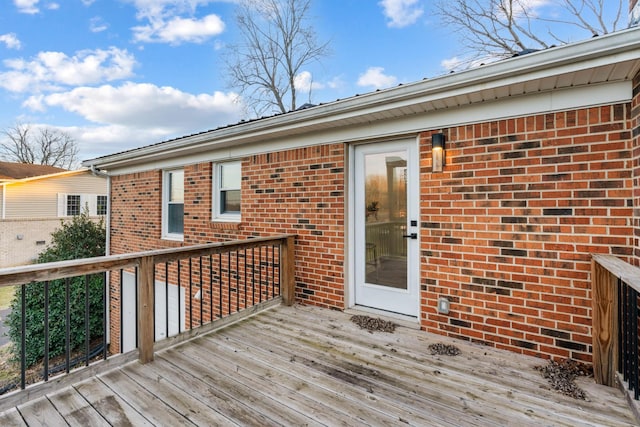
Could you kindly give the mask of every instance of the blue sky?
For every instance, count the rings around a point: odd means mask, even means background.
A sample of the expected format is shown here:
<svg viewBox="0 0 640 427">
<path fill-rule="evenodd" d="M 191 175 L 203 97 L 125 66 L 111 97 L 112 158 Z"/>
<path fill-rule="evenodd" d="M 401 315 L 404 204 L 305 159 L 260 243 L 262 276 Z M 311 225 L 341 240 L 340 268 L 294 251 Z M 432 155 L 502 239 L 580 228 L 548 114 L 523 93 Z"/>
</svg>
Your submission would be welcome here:
<svg viewBox="0 0 640 427">
<path fill-rule="evenodd" d="M 225 0 L 0 0 L 0 129 L 6 129 L 18 122 L 56 127 L 70 134 L 79 144 L 81 160 L 109 154 L 234 123 L 243 118 L 237 94 L 225 81 L 223 58 L 228 46 L 237 41 L 238 33 L 233 21 L 234 1 Z M 446 73 L 450 64 L 463 53 L 456 38 L 433 13 L 432 0 L 314 0 L 311 19 L 320 40 L 330 41 L 332 54 L 320 63 L 310 65 L 299 78 L 301 82 L 312 80 L 316 88 L 311 99 L 301 99 L 314 103 L 325 102 Z M 543 6 L 553 0 L 528 0 Z"/>
</svg>

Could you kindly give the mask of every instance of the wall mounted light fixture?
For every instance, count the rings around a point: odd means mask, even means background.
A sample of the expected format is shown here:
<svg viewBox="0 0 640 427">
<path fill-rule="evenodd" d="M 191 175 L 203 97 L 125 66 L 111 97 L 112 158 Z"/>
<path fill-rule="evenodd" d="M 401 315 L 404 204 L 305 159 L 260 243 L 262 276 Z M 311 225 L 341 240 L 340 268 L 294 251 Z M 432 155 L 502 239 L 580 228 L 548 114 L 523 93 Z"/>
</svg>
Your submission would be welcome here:
<svg viewBox="0 0 640 427">
<path fill-rule="evenodd" d="M 442 172 L 445 161 L 445 137 L 443 133 L 436 133 L 432 135 L 432 172 Z"/>
</svg>

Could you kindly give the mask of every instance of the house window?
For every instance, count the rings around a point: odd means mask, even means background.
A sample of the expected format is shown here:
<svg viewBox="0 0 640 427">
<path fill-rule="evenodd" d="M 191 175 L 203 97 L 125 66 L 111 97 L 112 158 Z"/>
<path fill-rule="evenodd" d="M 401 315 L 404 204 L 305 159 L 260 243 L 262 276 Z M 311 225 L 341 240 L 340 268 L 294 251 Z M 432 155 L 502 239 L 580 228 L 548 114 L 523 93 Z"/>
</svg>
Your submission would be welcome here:
<svg viewBox="0 0 640 427">
<path fill-rule="evenodd" d="M 107 213 L 107 196 L 105 195 L 98 195 L 96 201 L 96 214 L 99 215 L 106 215 Z"/>
<path fill-rule="evenodd" d="M 107 204 L 108 196 L 100 194 L 72 194 L 58 193 L 58 216 L 61 217 L 77 216 L 85 212 L 90 216 L 105 215 L 107 214 Z"/>
<path fill-rule="evenodd" d="M 163 225 L 164 237 L 168 238 L 183 239 L 184 217 L 184 171 L 180 169 L 175 170 L 165 171 L 164 175 L 163 186 L 164 201 L 163 210 Z"/>
<path fill-rule="evenodd" d="M 215 169 L 213 187 L 214 191 L 213 198 L 214 201 L 213 206 L 214 211 L 213 214 L 214 219 L 223 220 L 239 221 L 241 212 L 241 162 L 236 161 L 215 164 Z"/>
<path fill-rule="evenodd" d="M 66 216 L 73 216 L 80 215 L 81 205 L 81 195 L 66 195 Z"/>
</svg>

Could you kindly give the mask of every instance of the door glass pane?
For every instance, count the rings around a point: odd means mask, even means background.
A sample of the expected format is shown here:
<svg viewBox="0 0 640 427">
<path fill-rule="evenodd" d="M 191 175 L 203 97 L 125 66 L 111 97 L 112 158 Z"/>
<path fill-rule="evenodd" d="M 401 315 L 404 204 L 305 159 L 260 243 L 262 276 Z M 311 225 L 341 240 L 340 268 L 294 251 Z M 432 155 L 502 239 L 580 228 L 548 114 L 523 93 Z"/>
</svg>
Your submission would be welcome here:
<svg viewBox="0 0 640 427">
<path fill-rule="evenodd" d="M 403 237 L 406 233 L 407 215 L 407 157 L 405 151 L 369 154 L 365 155 L 365 253 L 366 283 L 403 289 L 407 289 L 407 240 Z"/>
</svg>

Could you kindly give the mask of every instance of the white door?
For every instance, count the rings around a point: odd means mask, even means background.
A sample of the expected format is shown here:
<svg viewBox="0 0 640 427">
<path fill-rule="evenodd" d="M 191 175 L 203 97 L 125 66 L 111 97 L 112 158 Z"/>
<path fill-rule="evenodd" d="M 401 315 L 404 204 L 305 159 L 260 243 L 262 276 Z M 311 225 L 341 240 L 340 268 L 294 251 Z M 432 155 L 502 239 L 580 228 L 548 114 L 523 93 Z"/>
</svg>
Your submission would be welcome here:
<svg viewBox="0 0 640 427">
<path fill-rule="evenodd" d="M 352 225 L 354 229 L 355 304 L 410 316 L 419 316 L 419 161 L 416 140 L 405 141 L 368 144 L 355 147 L 354 190 L 354 209 Z"/>
</svg>

